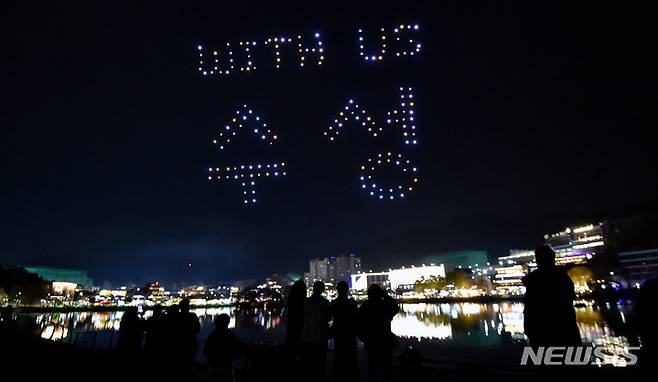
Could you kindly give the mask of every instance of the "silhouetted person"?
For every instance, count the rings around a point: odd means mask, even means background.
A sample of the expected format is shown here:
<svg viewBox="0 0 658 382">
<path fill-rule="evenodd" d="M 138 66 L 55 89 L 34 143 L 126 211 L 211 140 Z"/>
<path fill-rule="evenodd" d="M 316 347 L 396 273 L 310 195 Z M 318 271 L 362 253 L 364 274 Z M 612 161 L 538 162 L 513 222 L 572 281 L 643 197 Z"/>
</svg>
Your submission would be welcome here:
<svg viewBox="0 0 658 382">
<path fill-rule="evenodd" d="M 397 339 L 391 331 L 391 322 L 394 316 L 398 313 L 400 309 L 396 301 L 386 293 L 379 285 L 373 284 L 368 288 L 368 299 L 358 308 L 359 328 L 359 337 L 364 344 L 368 359 L 369 381 L 375 381 L 390 380 L 391 375 L 392 353 L 393 348 L 397 346 Z"/>
<path fill-rule="evenodd" d="M 331 304 L 332 323 L 331 332 L 334 339 L 334 374 L 336 380 L 345 381 L 343 380 L 352 381 L 358 379 L 357 359 L 357 344 L 356 340 L 357 328 L 357 305 L 354 299 L 350 298 L 348 295 L 349 288 L 346 282 L 342 281 L 337 284 L 337 297 Z"/>
<path fill-rule="evenodd" d="M 304 346 L 304 365 L 307 371 L 306 376 L 309 380 L 321 381 L 325 379 L 326 375 L 326 354 L 329 328 L 328 324 L 331 319 L 330 303 L 322 295 L 326 285 L 321 281 L 316 281 L 313 286 L 313 294 L 305 301 L 304 308 L 304 322 L 302 335 L 302 339 Z"/>
<path fill-rule="evenodd" d="M 215 329 L 208 337 L 204 349 L 204 355 L 208 360 L 210 379 L 221 381 L 233 381 L 233 361 L 239 358 L 241 354 L 240 343 L 234 332 L 228 328 L 230 320 L 230 317 L 226 314 L 219 314 L 215 320 Z"/>
<path fill-rule="evenodd" d="M 298 280 L 293 283 L 290 289 L 285 308 L 286 308 L 286 322 L 285 345 L 293 347 L 300 347 L 304 321 L 304 306 L 306 299 L 306 286 L 302 280 Z"/>
<path fill-rule="evenodd" d="M 13 309 L 12 305 L 8 305 L 3 307 L 0 316 L 0 331 L 0 335 L 7 336 L 9 335 L 13 328 Z"/>
<path fill-rule="evenodd" d="M 301 342 L 304 320 L 304 306 L 306 299 L 306 286 L 302 280 L 296 280 L 289 290 L 285 306 L 284 314 L 286 325 L 286 329 L 284 341 L 285 348 L 290 362 L 288 366 L 288 371 L 293 379 L 299 379 L 301 366 Z"/>
<path fill-rule="evenodd" d="M 166 340 L 165 323 L 165 318 L 162 313 L 164 308 L 160 305 L 155 305 L 152 310 L 152 316 L 148 319 L 146 321 L 144 325 L 145 333 L 145 339 L 144 350 L 147 356 L 154 359 L 157 359 L 159 355 L 162 355 Z"/>
<path fill-rule="evenodd" d="M 563 269 L 555 265 L 555 253 L 550 246 L 544 245 L 535 250 L 537 269 L 523 278 L 523 282 L 526 287 L 526 292 L 524 298 L 524 325 L 525 333 L 529 339 L 530 345 L 534 347 L 545 346 L 581 346 L 581 341 L 573 304 L 575 297 L 574 285 L 572 281 Z"/>
<path fill-rule="evenodd" d="M 131 307 L 133 306 L 127 308 L 122 317 L 120 322 L 120 326 L 118 338 L 118 349 L 123 353 L 130 355 L 134 355 L 140 352 L 142 349 L 143 323 L 138 315 L 137 307 Z"/>
<path fill-rule="evenodd" d="M 656 369 L 656 362 L 658 359 L 658 335 L 655 322 L 656 316 L 656 301 L 658 301 L 658 279 L 651 279 L 644 282 L 639 292 L 635 302 L 635 313 L 636 327 L 642 343 L 642 345 L 639 362 L 641 367 Z"/>
<path fill-rule="evenodd" d="M 181 340 L 181 334 L 179 330 L 179 309 L 178 305 L 171 305 L 166 307 L 162 319 L 162 323 L 164 338 L 162 348 L 162 352 L 173 359 L 179 360 L 181 356 L 181 348 L 180 344 Z M 175 369 L 179 365 L 177 364 L 173 365 Z"/>
<path fill-rule="evenodd" d="M 197 340 L 197 336 L 200 330 L 200 325 L 198 317 L 195 313 L 190 312 L 190 301 L 187 299 L 183 299 L 179 304 L 179 313 L 176 321 L 178 330 L 181 362 L 183 373 L 189 375 L 193 373 L 197 349 L 198 345 Z"/>
</svg>

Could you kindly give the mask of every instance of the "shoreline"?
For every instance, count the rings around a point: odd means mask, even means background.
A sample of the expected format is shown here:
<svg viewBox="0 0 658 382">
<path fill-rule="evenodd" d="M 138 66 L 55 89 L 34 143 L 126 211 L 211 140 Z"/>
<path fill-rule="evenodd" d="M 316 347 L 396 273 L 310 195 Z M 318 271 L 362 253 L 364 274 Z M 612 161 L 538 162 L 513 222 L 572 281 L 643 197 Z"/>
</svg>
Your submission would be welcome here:
<svg viewBox="0 0 658 382">
<path fill-rule="evenodd" d="M 511 302 L 522 302 L 524 295 L 506 296 L 488 296 L 465 297 L 443 297 L 413 298 L 397 298 L 396 301 L 401 304 L 408 304 L 425 303 L 430 304 L 453 303 L 488 303 Z M 60 312 L 64 313 L 73 312 L 106 312 L 123 311 L 133 306 L 129 305 L 120 306 L 112 305 L 105 305 L 103 306 L 61 306 L 57 307 L 51 306 L 14 306 L 15 311 L 21 313 L 47 313 Z M 271 306 L 280 308 L 279 303 L 262 303 L 249 304 L 237 302 L 232 304 L 191 305 L 190 309 L 205 309 L 228 308 L 233 307 L 238 308 L 249 308 Z M 590 300 L 596 303 L 606 302 L 608 300 L 599 298 L 591 296 L 582 296 L 577 299 L 582 300 Z M 143 310 L 152 310 L 154 306 L 141 305 Z M 363 300 L 357 300 L 357 304 L 363 302 Z M 168 305 L 161 305 L 165 307 Z"/>
<path fill-rule="evenodd" d="M 464 302 L 481 303 L 492 303 L 508 301 L 522 301 L 524 296 L 477 296 L 475 297 L 435 297 L 418 299 L 412 298 L 399 298 L 395 300 L 401 304 L 428 303 L 460 303 Z M 22 313 L 77 312 L 94 312 L 117 311 L 124 311 L 132 306 L 129 305 L 120 306 L 112 305 L 105 305 L 103 306 L 61 306 L 57 307 L 51 306 L 14 306 L 15 311 Z M 266 305 L 264 303 L 254 304 L 235 303 L 233 304 L 190 305 L 190 309 L 206 309 L 235 307 L 238 308 L 247 308 Z M 142 305 L 143 310 L 152 310 L 153 306 Z M 271 303 L 267 305 L 277 305 Z"/>
</svg>

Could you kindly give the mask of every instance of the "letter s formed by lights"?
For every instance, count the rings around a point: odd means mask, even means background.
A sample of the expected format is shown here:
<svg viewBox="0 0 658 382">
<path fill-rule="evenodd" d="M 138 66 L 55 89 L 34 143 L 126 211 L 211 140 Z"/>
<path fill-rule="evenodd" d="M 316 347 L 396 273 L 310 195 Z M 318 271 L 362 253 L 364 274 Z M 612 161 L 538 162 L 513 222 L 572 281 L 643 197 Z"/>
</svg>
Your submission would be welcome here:
<svg viewBox="0 0 658 382">
<path fill-rule="evenodd" d="M 255 188 L 257 179 L 262 178 L 283 176 L 287 175 L 284 161 L 259 164 L 223 165 L 219 167 L 210 167 L 208 170 L 208 181 L 233 181 L 241 183 L 244 204 L 252 204 L 257 202 Z M 224 150 L 227 145 L 240 133 L 245 129 L 250 129 L 250 134 L 256 136 L 258 140 L 269 146 L 274 144 L 278 138 L 261 118 L 252 111 L 247 105 L 243 105 L 243 107 L 237 110 L 231 120 L 219 133 L 217 137 L 212 140 L 213 145 L 218 145 L 220 150 Z"/>
<path fill-rule="evenodd" d="M 382 123 L 377 124 L 373 116 L 353 98 L 349 99 L 343 108 L 333 120 L 323 134 L 328 137 L 330 141 L 334 141 L 347 125 L 351 123 L 364 128 L 375 138 L 384 132 L 382 125 L 387 125 L 394 129 L 397 128 L 401 133 L 403 141 L 405 145 L 415 145 L 419 142 L 416 136 L 415 113 L 415 101 L 412 87 L 400 87 L 399 107 L 395 107 L 387 113 Z"/>
</svg>

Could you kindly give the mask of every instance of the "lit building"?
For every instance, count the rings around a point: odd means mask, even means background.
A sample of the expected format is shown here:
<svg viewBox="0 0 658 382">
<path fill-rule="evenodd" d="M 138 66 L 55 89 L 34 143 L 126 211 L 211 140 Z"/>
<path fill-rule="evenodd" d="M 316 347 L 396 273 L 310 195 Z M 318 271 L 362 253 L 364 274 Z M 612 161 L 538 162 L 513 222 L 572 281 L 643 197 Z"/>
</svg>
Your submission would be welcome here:
<svg viewBox="0 0 658 382">
<path fill-rule="evenodd" d="M 324 258 L 322 259 L 312 259 L 309 264 L 309 283 L 311 284 L 316 281 L 320 280 L 326 282 L 331 281 L 332 277 L 331 272 L 331 258 Z"/>
<path fill-rule="evenodd" d="M 320 259 L 314 259 L 310 261 L 308 276 L 304 278 L 309 286 L 314 282 L 319 280 L 328 283 L 334 284 L 340 281 L 350 282 L 350 276 L 357 273 L 361 270 L 361 259 L 355 254 L 351 254 L 347 256 L 337 256 Z"/>
<path fill-rule="evenodd" d="M 146 290 L 147 298 L 150 300 L 158 303 L 164 301 L 165 297 L 165 291 L 164 287 L 162 287 L 158 281 L 154 281 L 156 282 L 148 283 L 145 288 Z"/>
<path fill-rule="evenodd" d="M 391 269 L 387 272 L 364 272 L 351 275 L 351 282 L 350 286 L 352 290 L 359 291 L 364 291 L 373 284 L 377 284 L 386 289 L 390 289 L 395 291 L 399 288 L 408 290 L 412 290 L 415 283 L 421 279 L 428 279 L 432 277 L 436 277 L 445 278 L 445 269 L 443 264 L 436 265 L 432 264 L 430 265 L 424 265 L 417 267 L 413 266 L 409 268 L 405 267 L 395 269 Z"/>
<path fill-rule="evenodd" d="M 517 264 L 515 265 L 510 265 L 496 268 L 495 271 L 494 282 L 496 289 L 499 293 L 510 294 L 520 294 L 525 293 L 525 288 L 521 279 L 528 273 L 528 266 Z"/>
<path fill-rule="evenodd" d="M 402 268 L 390 270 L 388 273 L 388 277 L 391 289 L 395 291 L 399 288 L 404 289 L 411 290 L 416 282 L 421 278 L 428 279 L 431 277 L 436 277 L 445 278 L 445 269 L 443 264 L 436 265 L 432 264 L 428 266 L 424 265 L 419 267 L 412 266 L 411 268 Z"/>
<path fill-rule="evenodd" d="M 604 230 L 604 223 L 590 224 L 573 228 L 568 227 L 563 231 L 553 234 L 547 234 L 544 236 L 546 243 L 552 247 L 556 252 L 556 264 L 582 264 L 587 262 L 594 256 L 601 253 L 605 247 Z"/>
<path fill-rule="evenodd" d="M 361 271 L 361 261 L 360 257 L 355 254 L 351 254 L 347 256 L 340 256 L 335 258 L 335 271 L 334 278 L 336 282 L 342 281 L 351 282 L 351 275 L 355 274 Z"/>
<path fill-rule="evenodd" d="M 78 285 L 75 283 L 58 281 L 54 281 L 52 284 L 52 294 L 60 296 L 69 296 L 74 294 Z"/>
<path fill-rule="evenodd" d="M 641 285 L 646 280 L 658 277 L 658 248 L 652 249 L 622 252 L 618 253 L 620 272 L 629 284 L 633 284 L 637 283 Z"/>
<path fill-rule="evenodd" d="M 359 291 L 366 291 L 371 285 L 375 284 L 380 285 L 383 289 L 388 289 L 389 285 L 389 272 L 364 272 L 360 273 L 351 275 L 351 281 L 350 286 L 352 290 Z"/>
</svg>

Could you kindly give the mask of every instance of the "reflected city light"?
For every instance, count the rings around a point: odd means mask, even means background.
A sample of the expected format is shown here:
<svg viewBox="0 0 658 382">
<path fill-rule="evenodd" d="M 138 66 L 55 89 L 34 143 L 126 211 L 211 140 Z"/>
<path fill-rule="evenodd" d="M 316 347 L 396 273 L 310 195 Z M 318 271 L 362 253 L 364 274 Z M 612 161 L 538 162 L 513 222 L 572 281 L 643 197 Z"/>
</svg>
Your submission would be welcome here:
<svg viewBox="0 0 658 382">
<path fill-rule="evenodd" d="M 403 345 L 421 342 L 430 346 L 434 344 L 462 344 L 468 337 L 471 345 L 482 343 L 503 348 L 511 343 L 528 344 L 524 331 L 523 302 L 469 303 L 406 303 L 400 305 L 401 311 L 391 321 L 391 329 Z M 39 329 L 41 338 L 74 343 L 83 346 L 109 347 L 116 345 L 116 333 L 119 329 L 123 311 L 109 312 L 90 312 L 44 313 L 30 316 Z M 285 331 L 285 325 L 279 310 L 263 308 L 240 309 L 233 307 L 214 307 L 192 309 L 199 318 L 201 326 L 199 341 L 201 345 L 214 328 L 214 320 L 218 314 L 228 314 L 230 318 L 229 327 L 235 330 L 237 335 L 246 342 L 270 343 L 282 343 Z M 628 360 L 621 355 L 627 353 L 630 342 L 628 337 L 620 336 L 610 324 L 614 322 L 622 322 L 625 306 L 612 304 L 608 307 L 600 307 L 595 304 L 585 303 L 576 308 L 576 318 L 584 345 L 602 347 L 605 356 L 600 363 L 625 367 Z M 101 338 L 91 340 L 90 333 L 107 334 Z M 142 316 L 146 319 L 152 316 L 152 311 L 146 309 Z"/>
<path fill-rule="evenodd" d="M 391 329 L 394 334 L 400 337 L 422 339 L 434 339 L 443 340 L 452 338 L 452 329 L 450 324 L 432 322 L 431 320 L 419 320 L 417 316 L 403 312 L 395 317 L 391 323 Z"/>
</svg>

